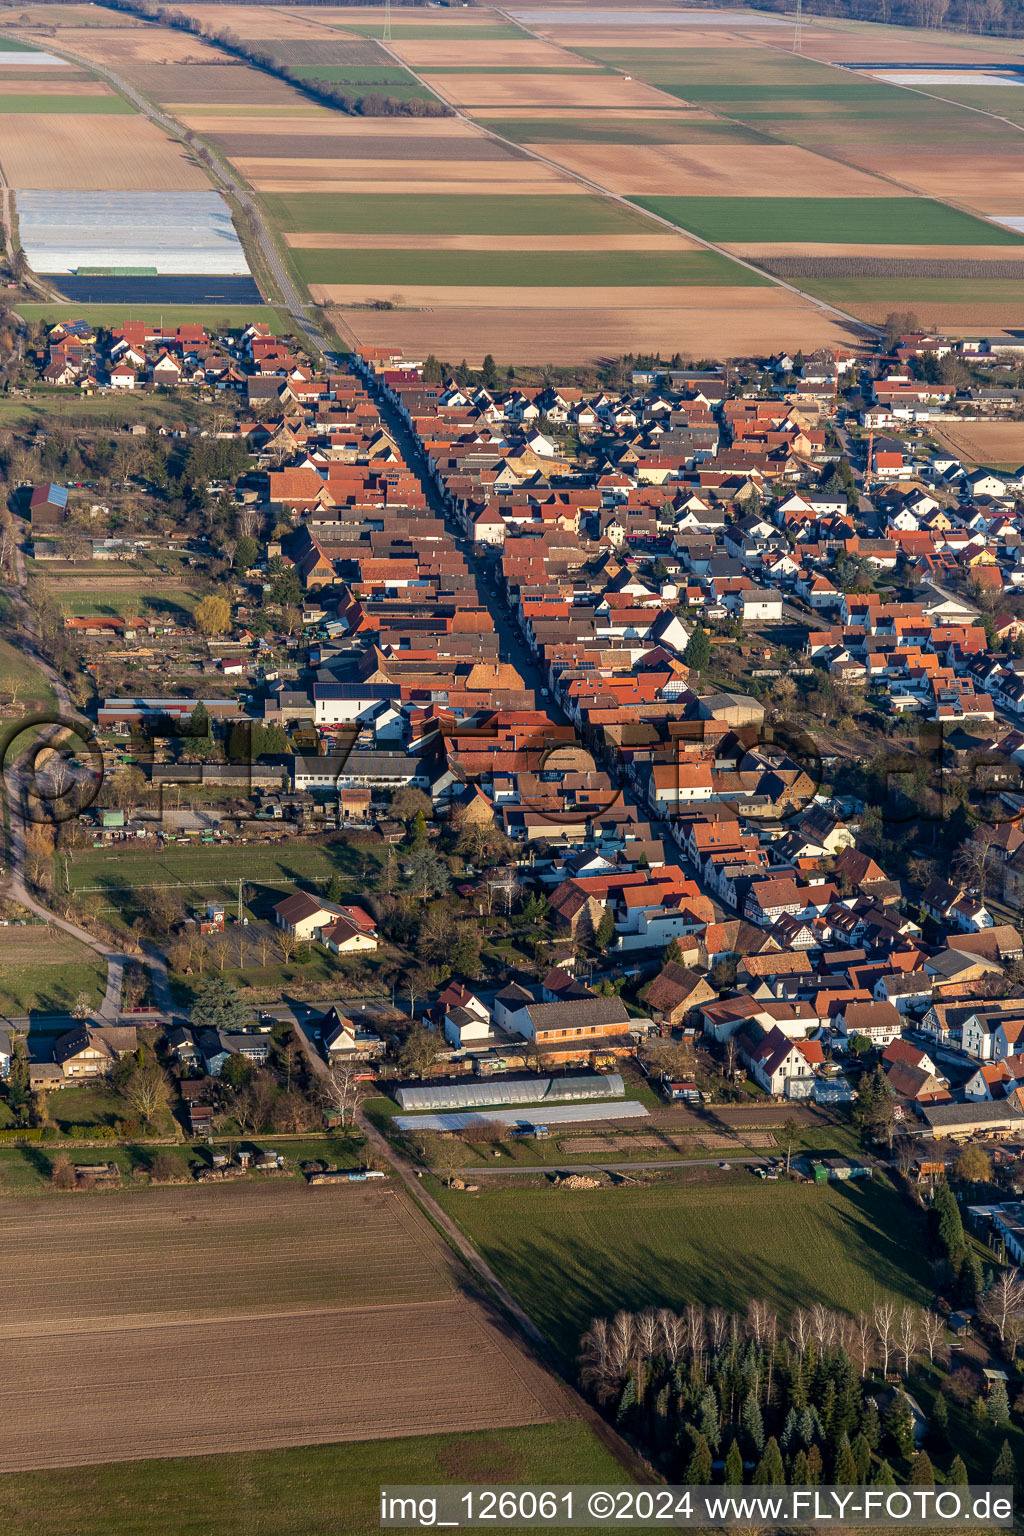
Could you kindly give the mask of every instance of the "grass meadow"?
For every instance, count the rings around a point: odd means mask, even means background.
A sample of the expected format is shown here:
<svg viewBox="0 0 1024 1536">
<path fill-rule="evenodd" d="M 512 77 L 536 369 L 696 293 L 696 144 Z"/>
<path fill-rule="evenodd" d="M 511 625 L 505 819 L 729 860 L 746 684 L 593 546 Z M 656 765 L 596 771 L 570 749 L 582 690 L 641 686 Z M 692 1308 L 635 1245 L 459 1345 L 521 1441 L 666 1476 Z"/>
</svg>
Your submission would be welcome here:
<svg viewBox="0 0 1024 1536">
<path fill-rule="evenodd" d="M 923 1302 L 927 1294 L 927 1263 L 906 1207 L 888 1181 L 837 1185 L 763 1184 L 741 1174 L 725 1179 L 717 1172 L 698 1182 L 571 1192 L 553 1188 L 495 1190 L 476 1197 L 441 1189 L 438 1197 L 566 1359 L 574 1359 L 580 1337 L 593 1317 L 660 1304 L 682 1310 L 691 1300 L 743 1311 L 749 1299 L 764 1297 L 785 1314 L 818 1301 L 851 1312 L 870 1308 L 873 1299 L 890 1297 Z"/>
<path fill-rule="evenodd" d="M 380 1487 L 390 1481 L 431 1486 L 456 1482 L 509 1484 L 588 1483 L 624 1484 L 630 1480 L 584 1422 L 573 1421 L 518 1428 L 400 1439 L 113 1464 L 0 1476 L 0 1525 L 5 1531 L 40 1536 L 163 1536 L 172 1529 L 177 1536 L 329 1536 L 378 1536 Z"/>
</svg>

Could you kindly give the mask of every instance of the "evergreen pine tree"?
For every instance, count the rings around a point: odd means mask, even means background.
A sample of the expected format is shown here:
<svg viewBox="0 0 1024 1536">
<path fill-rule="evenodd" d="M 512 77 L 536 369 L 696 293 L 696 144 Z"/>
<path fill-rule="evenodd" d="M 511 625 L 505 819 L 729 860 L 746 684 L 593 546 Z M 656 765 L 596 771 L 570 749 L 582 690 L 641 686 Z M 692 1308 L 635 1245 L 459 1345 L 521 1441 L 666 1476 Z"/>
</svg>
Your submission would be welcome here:
<svg viewBox="0 0 1024 1536">
<path fill-rule="evenodd" d="M 946 1447 L 949 1441 L 948 1430 L 948 1408 L 945 1396 L 940 1391 L 935 1398 L 929 1423 L 929 1436 L 935 1446 L 941 1449 Z"/>
<path fill-rule="evenodd" d="M 1000 1426 L 1009 1422 L 1010 1414 L 1006 1385 L 1003 1380 L 997 1379 L 994 1383 L 988 1398 L 988 1415 L 991 1422 L 994 1426 Z"/>
<path fill-rule="evenodd" d="M 884 1417 L 883 1424 L 890 1443 L 901 1456 L 910 1456 L 914 1450 L 913 1431 L 913 1417 L 907 1397 L 900 1389 L 894 1393 L 892 1402 Z"/>
<path fill-rule="evenodd" d="M 974 1250 L 968 1250 L 963 1256 L 957 1278 L 957 1296 L 963 1306 L 974 1306 L 984 1291 L 983 1273 L 980 1258 Z"/>
<path fill-rule="evenodd" d="M 771 1437 L 766 1444 L 764 1452 L 755 1469 L 753 1480 L 754 1485 L 782 1485 L 785 1481 L 785 1474 L 781 1454 L 775 1437 Z"/>
<path fill-rule="evenodd" d="M 835 1384 L 831 1379 L 825 1382 L 818 1408 L 818 1414 L 820 1422 L 827 1436 L 831 1435 L 835 1428 L 836 1404 L 836 1389 Z"/>
<path fill-rule="evenodd" d="M 752 1452 L 760 1455 L 764 1452 L 765 1439 L 762 1412 L 756 1398 L 751 1392 L 744 1401 L 741 1418 L 741 1425 Z"/>
<path fill-rule="evenodd" d="M 987 1405 L 983 1398 L 977 1397 L 971 1405 L 971 1415 L 978 1433 L 989 1425 L 989 1415 Z"/>
<path fill-rule="evenodd" d="M 959 1486 L 967 1486 L 969 1481 L 966 1467 L 960 1455 L 957 1454 L 950 1466 L 947 1476 L 947 1481 L 950 1485 Z"/>
<path fill-rule="evenodd" d="M 943 1180 L 937 1186 L 932 1208 L 940 1247 L 951 1262 L 962 1252 L 965 1246 L 962 1222 L 958 1205 L 948 1184 Z"/>
<path fill-rule="evenodd" d="M 620 1425 L 625 1423 L 630 1412 L 635 1406 L 637 1401 L 636 1384 L 633 1376 L 631 1373 L 627 1378 L 620 1398 L 616 1414 L 616 1422 Z"/>
<path fill-rule="evenodd" d="M 335 904 L 340 904 L 343 900 L 345 892 L 345 887 L 340 875 L 336 874 L 331 877 L 328 885 L 326 895 L 327 900 Z"/>
<path fill-rule="evenodd" d="M 720 1445 L 721 1435 L 717 1398 L 713 1387 L 708 1386 L 701 1397 L 700 1406 L 699 1428 L 713 1453 L 717 1453 Z"/>
<path fill-rule="evenodd" d="M 790 1481 L 794 1486 L 800 1487 L 807 1486 L 810 1481 L 808 1470 L 808 1460 L 807 1455 L 801 1448 L 793 1459 L 791 1470 Z"/>
<path fill-rule="evenodd" d="M 665 1449 L 670 1442 L 671 1436 L 670 1401 L 671 1388 L 667 1382 L 658 1392 L 654 1401 L 654 1436 L 659 1449 Z"/>
<path fill-rule="evenodd" d="M 992 1484 L 999 1486 L 1016 1486 L 1017 1472 L 1015 1460 L 1008 1441 L 1004 1440 L 1002 1447 L 994 1463 L 992 1473 Z"/>
<path fill-rule="evenodd" d="M 848 1437 L 844 1430 L 840 1437 L 835 1463 L 834 1476 L 834 1484 L 848 1486 L 855 1484 L 859 1481 L 857 1468 Z"/>
<path fill-rule="evenodd" d="M 881 1429 L 877 1401 L 873 1398 L 869 1398 L 865 1406 L 861 1421 L 861 1430 L 871 1450 L 876 1451 L 880 1443 Z"/>
<path fill-rule="evenodd" d="M 712 1459 L 710 1449 L 704 1435 L 698 1434 L 694 1443 L 693 1451 L 685 1471 L 683 1481 L 688 1484 L 705 1487 L 711 1483 L 712 1471 Z"/>
<path fill-rule="evenodd" d="M 684 650 L 683 657 L 684 664 L 692 671 L 698 674 L 706 670 L 711 658 L 711 647 L 709 639 L 702 626 L 698 623 L 692 633 Z"/>
<path fill-rule="evenodd" d="M 888 1461 L 883 1459 L 878 1463 L 871 1481 L 873 1486 L 895 1486 L 896 1481 L 893 1470 Z"/>
<path fill-rule="evenodd" d="M 743 1459 L 737 1442 L 734 1437 L 725 1459 L 723 1481 L 726 1486 L 741 1486 L 743 1482 Z"/>
<path fill-rule="evenodd" d="M 834 1421 L 834 1430 L 844 1430 L 851 1435 L 855 1432 L 859 1418 L 860 1398 L 858 1378 L 852 1362 L 846 1350 L 841 1348 L 837 1351 L 833 1367 L 833 1375 L 836 1391 Z"/>
<path fill-rule="evenodd" d="M 859 1433 L 853 1441 L 851 1448 L 857 1471 L 857 1482 L 866 1483 L 871 1465 L 871 1450 L 866 1437 L 863 1433 Z"/>
<path fill-rule="evenodd" d="M 823 1463 L 820 1450 L 816 1444 L 808 1449 L 806 1457 L 807 1473 L 807 1484 L 812 1485 L 817 1485 L 821 1483 L 823 1475 Z"/>
<path fill-rule="evenodd" d="M 787 1455 L 792 1452 L 794 1441 L 798 1434 L 798 1416 L 794 1407 L 790 1407 L 786 1417 L 780 1440 L 780 1447 Z"/>
<path fill-rule="evenodd" d="M 909 1481 L 912 1486 L 933 1486 L 935 1481 L 934 1472 L 931 1460 L 926 1451 L 920 1450 L 913 1457 L 911 1463 Z"/>
</svg>

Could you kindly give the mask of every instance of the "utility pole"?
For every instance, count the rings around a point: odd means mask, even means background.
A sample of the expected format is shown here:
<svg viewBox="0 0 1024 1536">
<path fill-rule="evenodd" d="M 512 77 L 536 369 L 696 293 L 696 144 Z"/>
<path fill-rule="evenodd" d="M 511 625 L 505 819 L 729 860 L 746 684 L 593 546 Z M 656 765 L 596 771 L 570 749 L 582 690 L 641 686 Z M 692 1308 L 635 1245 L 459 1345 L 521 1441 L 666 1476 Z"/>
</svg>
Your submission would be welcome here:
<svg viewBox="0 0 1024 1536">
<path fill-rule="evenodd" d="M 242 891 L 243 881 L 241 876 L 238 881 L 238 902 L 237 917 L 238 925 L 242 926 L 243 914 Z"/>
<path fill-rule="evenodd" d="M 385 0 L 385 17 L 382 36 L 382 41 L 387 42 L 392 42 L 391 19 L 391 0 Z"/>
</svg>

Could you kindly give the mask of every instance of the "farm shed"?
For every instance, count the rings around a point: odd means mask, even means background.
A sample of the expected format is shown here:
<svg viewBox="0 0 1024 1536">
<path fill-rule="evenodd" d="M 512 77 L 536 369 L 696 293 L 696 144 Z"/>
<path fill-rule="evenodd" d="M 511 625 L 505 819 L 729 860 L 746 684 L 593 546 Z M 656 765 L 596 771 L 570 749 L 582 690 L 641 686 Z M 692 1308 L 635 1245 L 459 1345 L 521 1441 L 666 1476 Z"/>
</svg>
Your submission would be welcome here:
<svg viewBox="0 0 1024 1536">
<path fill-rule="evenodd" d="M 395 1117 L 399 1130 L 418 1132 L 460 1131 L 477 1125 L 495 1122 L 511 1126 L 536 1124 L 534 1117 L 522 1109 L 495 1109 L 443 1114 L 407 1115 Z M 536 1111 L 537 1118 L 548 1126 L 574 1123 L 646 1118 L 649 1113 L 644 1106 L 634 1101 L 599 1102 L 547 1105 Z"/>
<path fill-rule="evenodd" d="M 478 1080 L 466 1083 L 427 1085 L 399 1088 L 394 1095 L 401 1108 L 409 1110 L 459 1110 L 475 1107 L 539 1103 L 543 1101 L 622 1098 L 625 1084 L 619 1074 L 570 1074 L 563 1077 L 528 1077 L 495 1081 Z"/>
<path fill-rule="evenodd" d="M 249 268 L 226 201 L 216 192 L 175 192 L 55 191 L 36 190 L 16 192 L 20 239 L 34 271 L 56 275 L 85 269 L 93 272 L 144 269 L 160 274 L 248 275 Z"/>
</svg>

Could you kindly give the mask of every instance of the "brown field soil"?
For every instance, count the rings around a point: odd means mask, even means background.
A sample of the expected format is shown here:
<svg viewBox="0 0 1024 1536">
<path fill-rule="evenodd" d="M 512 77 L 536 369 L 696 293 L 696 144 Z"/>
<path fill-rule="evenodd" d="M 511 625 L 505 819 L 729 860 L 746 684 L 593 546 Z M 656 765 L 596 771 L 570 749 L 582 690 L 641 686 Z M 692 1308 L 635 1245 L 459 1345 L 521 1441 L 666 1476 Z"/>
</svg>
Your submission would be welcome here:
<svg viewBox="0 0 1024 1536">
<path fill-rule="evenodd" d="M 244 104 L 223 105 L 216 108 L 184 102 L 166 104 L 171 112 L 187 126 L 201 132 L 241 124 L 253 131 L 274 132 L 277 119 L 289 123 L 300 118 L 306 125 L 311 119 L 333 129 L 335 115 L 327 108 L 308 103 L 285 106 L 280 104 L 264 107 L 259 117 L 254 116 L 254 108 Z"/>
<path fill-rule="evenodd" d="M 535 236 L 441 235 L 401 235 L 402 249 L 436 250 L 529 251 L 682 251 L 700 249 L 697 243 L 684 236 L 666 232 L 647 235 L 539 235 Z M 283 236 L 287 244 L 297 249 L 379 249 L 381 238 L 379 234 L 313 233 L 287 233 Z"/>
<path fill-rule="evenodd" d="M 4 69 L 0 63 L 0 80 L 11 85 L 20 84 L 23 93 L 30 86 L 33 91 L 45 83 L 65 83 L 76 86 L 90 78 L 83 70 L 55 67 L 40 68 L 27 71 L 24 67 Z"/>
<path fill-rule="evenodd" d="M 460 1293 L 449 1250 L 419 1213 L 399 1194 L 271 1183 L 153 1190 L 135 1196 L 87 1195 L 19 1200 L 0 1208 L 9 1285 L 0 1333 L 19 1368 L 7 1374 L 0 1395 L 8 1431 L 0 1448 L 1 1471 L 421 1433 L 437 1427 L 438 1401 L 444 1399 L 446 1427 L 453 1430 L 545 1422 L 572 1416 L 572 1406 L 557 1385 L 508 1339 L 497 1315 L 478 1299 Z"/>
<path fill-rule="evenodd" d="M 903 196 L 901 189 L 855 169 L 826 159 L 800 147 L 784 145 L 646 145 L 567 144 L 534 144 L 536 151 L 616 192 L 637 195 L 722 196 L 759 196 L 790 195 L 794 187 L 804 196 Z"/>
<path fill-rule="evenodd" d="M 895 308 L 909 307 L 915 309 L 923 323 L 930 329 L 951 334 L 995 334 L 1004 329 L 1018 330 L 1021 322 L 1021 306 L 1019 302 L 1012 303 L 1000 301 L 958 302 L 934 302 L 930 300 L 904 304 L 902 300 L 897 305 L 890 299 L 883 298 L 876 302 L 848 301 L 843 306 L 850 312 L 875 323 L 884 323 L 886 315 Z"/>
<path fill-rule="evenodd" d="M 219 49 L 198 37 L 172 29 L 147 26 L 138 29 L 124 28 L 101 28 L 77 31 L 68 46 L 74 53 L 117 67 L 123 64 L 179 64 L 222 60 L 224 56 Z M 224 12 L 222 26 L 228 17 Z"/>
<path fill-rule="evenodd" d="M 762 286 L 600 286 L 580 287 L 525 285 L 516 289 L 525 308 L 563 311 L 569 306 L 584 311 L 602 311 L 618 307 L 692 310 L 699 311 L 708 306 L 746 312 L 803 307 L 803 301 L 781 288 Z M 398 284 L 391 280 L 377 286 L 371 283 L 312 283 L 309 288 L 314 300 L 346 306 L 378 297 L 390 297 L 397 290 L 401 292 L 403 305 L 409 309 L 424 308 L 490 309 L 508 307 L 509 290 L 504 287 L 480 285 L 420 285 Z"/>
<path fill-rule="evenodd" d="M 0 158 L 8 184 L 16 188 L 123 190 L 208 190 L 210 185 L 205 173 L 188 159 L 184 148 L 143 117 L 135 115 L 82 115 L 0 114 Z"/>
<path fill-rule="evenodd" d="M 545 68 L 586 68 L 591 62 L 554 45 L 530 39 L 506 40 L 464 40 L 446 39 L 442 36 L 437 39 L 415 40 L 394 40 L 392 50 L 415 70 L 426 71 L 435 68 L 473 66 L 483 70 L 494 67 Z"/>
<path fill-rule="evenodd" d="M 346 143 L 338 148 L 349 151 L 348 141 L 369 138 L 376 140 L 411 140 L 418 136 L 409 118 L 370 118 L 352 117 L 311 104 L 290 109 L 268 121 L 262 113 L 246 115 L 248 109 L 242 106 L 220 110 L 210 107 L 190 107 L 182 103 L 180 110 L 189 126 L 207 133 L 225 132 L 259 134 L 283 140 L 310 133 L 310 119 L 314 119 L 317 136 L 343 139 Z M 473 124 L 455 118 L 431 120 L 417 125 L 430 140 L 479 141 L 481 136 Z"/>
<path fill-rule="evenodd" d="M 39 80 L 33 75 L 30 82 L 22 78 L 17 80 L 11 75 L 0 77 L 0 94 L 35 95 L 110 96 L 114 94 L 111 88 L 102 83 L 81 78 L 73 77 L 69 79 L 67 73 L 62 73 L 60 80 Z"/>
<path fill-rule="evenodd" d="M 721 303 L 721 288 L 709 303 L 710 289 L 694 290 L 690 307 L 654 307 L 656 290 L 644 290 L 646 307 L 626 308 L 614 301 L 607 310 L 521 307 L 379 311 L 344 309 L 329 313 L 344 335 L 354 334 L 360 344 L 402 346 L 406 352 L 464 357 L 477 368 L 489 351 L 501 365 L 591 362 L 632 352 L 664 352 L 670 347 L 694 358 L 766 354 L 783 347 L 813 348 L 851 344 L 851 334 L 823 312 L 794 299 L 790 307 L 768 304 L 766 289 L 756 290 L 761 309 Z"/>
<path fill-rule="evenodd" d="M 944 424 L 935 427 L 936 435 L 959 457 L 969 462 L 982 464 L 1011 463 L 1016 467 L 1024 462 L 1024 421 L 977 421 L 960 424 Z"/>
<path fill-rule="evenodd" d="M 937 155 L 935 149 L 894 147 L 884 152 L 857 152 L 858 165 L 898 179 L 903 183 L 930 196 L 964 204 L 983 212 L 994 213 L 1013 212 L 1024 199 L 1024 160 L 1015 141 L 1005 152 L 970 154 L 949 150 Z"/>
<path fill-rule="evenodd" d="M 672 104 L 671 100 L 654 88 L 638 81 L 597 73 L 590 77 L 572 74 L 514 74 L 490 76 L 482 72 L 478 75 L 423 75 L 430 88 L 451 104 L 462 107 L 538 105 L 635 108 L 666 107 Z"/>
<path fill-rule="evenodd" d="M 1004 246 L 910 245 L 879 245 L 867 243 L 789 242 L 735 242 L 723 244 L 721 248 L 750 259 L 782 257 L 828 258 L 833 257 L 875 257 L 888 259 L 1006 261 L 1013 248 Z"/>
<path fill-rule="evenodd" d="M 520 166 L 492 165 L 484 172 L 479 164 L 447 164 L 432 177 L 415 174 L 415 166 L 404 161 L 368 163 L 364 166 L 346 161 L 296 160 L 237 160 L 237 167 L 258 191 L 290 193 L 311 192 L 324 194 L 386 192 L 390 194 L 418 193 L 444 195 L 458 194 L 484 196 L 499 194 L 587 194 L 588 188 L 569 182 L 552 169 L 537 165 L 528 177 Z"/>
<path fill-rule="evenodd" d="M 279 172 L 272 171 L 272 161 L 267 167 L 266 175 L 253 184 L 256 190 L 266 193 L 331 195 L 385 191 L 391 194 L 410 194 L 488 196 L 501 193 L 543 195 L 561 195 L 586 194 L 589 189 L 554 178 L 532 185 L 526 181 L 496 185 L 491 180 L 461 181 L 456 185 L 442 179 L 429 179 L 412 175 L 410 167 L 404 167 L 406 175 L 400 178 L 390 175 L 385 184 L 375 185 L 366 179 L 352 176 L 345 180 L 338 179 L 326 180 L 306 174 L 282 179 Z"/>
<path fill-rule="evenodd" d="M 479 135 L 472 137 L 438 136 L 406 132 L 402 137 L 370 134 L 343 136 L 319 132 L 318 125 L 299 124 L 307 131 L 293 133 L 221 131 L 216 137 L 218 145 L 227 157 L 234 160 L 280 157 L 298 161 L 336 159 L 341 153 L 348 159 L 384 161 L 394 165 L 398 156 L 405 162 L 447 162 L 451 160 L 471 162 L 514 162 L 521 175 L 524 157 L 495 140 Z"/>
<path fill-rule="evenodd" d="M 998 48 L 988 48 L 977 38 L 965 37 L 962 43 L 950 38 L 936 39 L 926 31 L 896 36 L 879 27 L 872 28 L 869 34 L 832 32 L 814 26 L 803 30 L 802 51 L 804 56 L 828 63 L 862 62 L 866 59 L 896 65 L 910 60 L 915 63 L 1005 63 L 1007 52 L 1020 52 L 1019 43 L 1014 39 L 999 40 Z M 865 45 L 869 42 L 869 51 L 865 53 Z"/>
<path fill-rule="evenodd" d="M 327 39 L 330 34 L 326 24 L 312 19 L 319 11 L 307 15 L 290 6 L 285 12 L 268 5 L 249 6 L 243 5 L 186 5 L 177 8 L 207 25 L 220 29 L 228 25 L 240 35 L 250 39 L 271 40 Z"/>
<path fill-rule="evenodd" d="M 210 104 L 243 104 L 257 114 L 265 104 L 289 106 L 303 100 L 292 88 L 282 81 L 241 64 L 232 64 L 218 54 L 220 62 L 199 67 L 177 64 L 165 65 L 139 65 L 120 70 L 135 88 L 158 102 L 177 101 L 208 108 Z"/>
<path fill-rule="evenodd" d="M 0 947 L 4 965 L 46 965 L 91 963 L 95 958 L 92 951 L 58 929 L 40 925 L 22 928 L 4 928 L 0 937 Z"/>
</svg>

